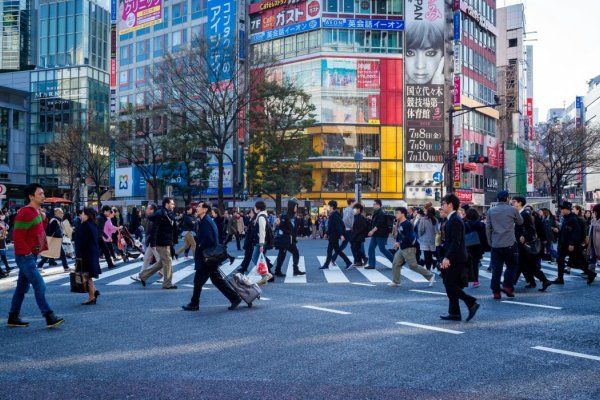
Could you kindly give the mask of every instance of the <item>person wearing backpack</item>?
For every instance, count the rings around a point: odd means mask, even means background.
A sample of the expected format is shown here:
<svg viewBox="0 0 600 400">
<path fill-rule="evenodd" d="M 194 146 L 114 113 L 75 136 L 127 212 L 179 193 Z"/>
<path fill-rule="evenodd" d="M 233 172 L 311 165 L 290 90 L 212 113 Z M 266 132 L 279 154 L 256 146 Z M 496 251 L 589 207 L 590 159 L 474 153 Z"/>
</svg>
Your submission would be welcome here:
<svg viewBox="0 0 600 400">
<path fill-rule="evenodd" d="M 300 271 L 298 265 L 300 256 L 297 246 L 297 227 L 302 218 L 296 218 L 298 203 L 294 201 L 290 200 L 287 206 L 287 213 L 285 213 L 281 216 L 278 229 L 281 231 L 282 239 L 287 244 L 279 248 L 275 271 L 275 276 L 284 278 L 286 276 L 281 269 L 286 257 L 286 253 L 288 252 L 292 255 L 293 265 L 293 275 L 296 276 L 305 275 L 305 272 Z"/>
<path fill-rule="evenodd" d="M 273 231 L 268 219 L 268 215 L 266 211 L 266 205 L 263 200 L 256 201 L 254 210 L 256 214 L 256 219 L 252 228 L 253 242 L 254 248 L 252 258 L 252 262 L 256 265 L 258 265 L 258 261 L 261 254 L 267 259 L 267 251 L 273 247 Z M 259 284 L 263 284 L 267 282 L 274 282 L 275 280 L 271 271 L 271 265 L 267 262 L 268 273 L 263 276 Z"/>
<path fill-rule="evenodd" d="M 374 210 L 372 220 L 372 228 L 367 235 L 372 238 L 371 239 L 368 250 L 368 264 L 364 269 L 375 269 L 376 262 L 375 253 L 375 248 L 378 247 L 381 253 L 391 262 L 393 262 L 393 255 L 386 247 L 388 237 L 391 232 L 388 222 L 388 218 L 382 209 L 382 203 L 380 199 L 375 199 L 373 206 Z"/>
<path fill-rule="evenodd" d="M 328 202 L 330 213 L 327 230 L 328 241 L 327 254 L 324 265 L 319 268 L 322 269 L 328 269 L 333 255 L 336 254 L 342 258 L 346 265 L 346 270 L 353 266 L 350 260 L 340 249 L 339 240 L 345 241 L 345 226 L 341 216 L 337 208 L 337 201 L 332 200 Z"/>
</svg>

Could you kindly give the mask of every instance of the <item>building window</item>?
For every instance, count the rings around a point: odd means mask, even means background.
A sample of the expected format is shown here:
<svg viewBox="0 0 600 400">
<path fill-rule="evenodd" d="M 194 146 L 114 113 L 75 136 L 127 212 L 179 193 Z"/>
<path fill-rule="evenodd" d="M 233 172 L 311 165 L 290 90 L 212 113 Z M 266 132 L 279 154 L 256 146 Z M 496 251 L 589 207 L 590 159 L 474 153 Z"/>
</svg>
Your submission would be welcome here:
<svg viewBox="0 0 600 400">
<path fill-rule="evenodd" d="M 512 39 L 508 39 L 508 47 L 517 47 L 518 43 L 518 39 L 516 38 L 510 38 Z"/>
<path fill-rule="evenodd" d="M 172 24 L 175 25 L 183 23 L 187 21 L 187 0 L 177 4 L 172 5 Z"/>
<path fill-rule="evenodd" d="M 194 20 L 202 17 L 204 13 L 203 10 L 203 0 L 191 0 L 191 16 L 192 20 Z"/>
<path fill-rule="evenodd" d="M 163 7 L 163 14 L 162 23 L 154 25 L 154 30 L 155 32 L 164 28 L 167 28 L 169 25 L 169 7 Z"/>
<path fill-rule="evenodd" d="M 119 51 L 120 59 L 120 64 L 123 65 L 131 64 L 132 60 L 133 44 L 127 44 L 129 45 L 120 46 L 120 53 Z"/>
<path fill-rule="evenodd" d="M 166 52 L 166 50 L 168 47 L 168 34 L 158 36 L 154 37 L 153 42 L 153 53 L 154 57 L 159 57 L 163 56 Z"/>
<path fill-rule="evenodd" d="M 137 42 L 136 47 L 136 61 L 141 62 L 139 61 L 144 61 L 149 59 L 150 51 L 150 39 L 146 39 L 141 41 Z"/>
<path fill-rule="evenodd" d="M 188 30 L 185 29 L 173 32 L 172 33 L 172 49 L 173 51 L 177 51 L 181 48 L 180 47 L 185 45 L 187 41 L 187 31 Z"/>
</svg>

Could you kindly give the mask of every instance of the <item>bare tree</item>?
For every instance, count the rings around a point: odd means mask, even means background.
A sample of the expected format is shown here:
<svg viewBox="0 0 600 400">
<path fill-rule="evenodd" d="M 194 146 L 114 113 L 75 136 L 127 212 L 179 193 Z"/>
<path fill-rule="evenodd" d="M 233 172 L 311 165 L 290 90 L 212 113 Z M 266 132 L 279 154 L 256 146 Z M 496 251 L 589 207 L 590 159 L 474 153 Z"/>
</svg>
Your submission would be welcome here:
<svg viewBox="0 0 600 400">
<path fill-rule="evenodd" d="M 84 142 L 82 135 L 85 130 L 81 124 L 58 125 L 52 142 L 45 146 L 45 155 L 50 158 L 58 169 L 60 174 L 66 179 L 66 182 L 69 186 L 69 192 L 72 200 L 74 196 L 77 189 L 77 180 L 81 173 L 83 168 L 83 156 Z"/>
<path fill-rule="evenodd" d="M 264 71 L 248 74 L 244 64 L 236 60 L 235 54 L 238 44 L 222 49 L 196 38 L 192 46 L 175 53 L 167 54 L 162 63 L 158 64 L 153 73 L 153 93 L 156 97 L 153 103 L 163 104 L 171 115 L 180 115 L 184 117 L 171 120 L 171 128 L 186 128 L 197 135 L 200 143 L 216 160 L 218 172 L 218 207 L 224 209 L 223 190 L 224 164 L 230 157 L 227 150 L 233 143 L 240 129 L 245 125 L 249 105 L 255 98 L 257 84 L 265 79 Z M 255 58 L 255 65 L 260 65 L 265 63 Z"/>
<path fill-rule="evenodd" d="M 109 158 L 111 142 L 110 130 L 108 126 L 95 123 L 93 123 L 88 130 L 82 152 L 83 170 L 85 175 L 91 183 L 93 188 L 92 192 L 95 193 L 98 209 L 101 205 L 101 198 L 109 189 L 110 166 Z"/>
<path fill-rule="evenodd" d="M 539 173 L 545 176 L 548 181 L 551 192 L 557 203 L 561 202 L 565 187 L 575 183 L 577 178 L 585 176 L 585 169 L 590 170 L 600 167 L 600 130 L 597 126 L 589 127 L 576 127 L 574 123 L 557 123 L 546 125 L 540 129 L 539 136 L 540 151 L 533 154 L 534 161 L 540 169 Z"/>
<path fill-rule="evenodd" d="M 154 202 L 158 203 L 159 193 L 162 186 L 162 169 L 166 162 L 166 157 L 161 147 L 162 137 L 167 132 L 166 123 L 167 119 L 164 112 L 161 108 L 152 108 L 148 106 L 131 106 L 121 112 L 125 113 L 116 123 L 116 129 L 111 133 L 114 144 L 115 154 L 119 157 L 138 168 L 140 173 L 152 189 Z"/>
<path fill-rule="evenodd" d="M 261 100 L 254 103 L 250 113 L 251 126 L 250 151 L 248 158 L 248 177 L 251 193 L 256 194 L 264 194 L 275 200 L 277 214 L 281 212 L 282 198 L 285 194 L 292 195 L 297 193 L 303 188 L 308 188 L 312 187 L 311 167 L 305 161 L 314 154 L 311 138 L 305 134 L 305 129 L 315 123 L 314 116 L 315 106 L 311 103 L 309 95 L 289 81 L 285 80 L 281 83 L 273 81 L 264 81 L 257 89 Z"/>
</svg>

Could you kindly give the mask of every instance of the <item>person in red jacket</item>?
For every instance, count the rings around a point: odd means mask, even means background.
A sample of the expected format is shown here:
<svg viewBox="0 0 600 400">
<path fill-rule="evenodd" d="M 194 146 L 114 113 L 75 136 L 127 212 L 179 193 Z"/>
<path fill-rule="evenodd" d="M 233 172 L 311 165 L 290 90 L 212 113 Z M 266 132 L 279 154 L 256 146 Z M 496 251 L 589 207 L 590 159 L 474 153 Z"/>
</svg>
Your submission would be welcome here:
<svg viewBox="0 0 600 400">
<path fill-rule="evenodd" d="M 7 324 L 10 327 L 27 327 L 29 323 L 21 320 L 19 315 L 24 298 L 31 284 L 33 287 L 37 304 L 46 320 L 48 329 L 63 323 L 64 319 L 56 317 L 45 298 L 46 285 L 36 265 L 36 258 L 38 254 L 47 248 L 45 229 L 45 215 L 40 209 L 45 200 L 43 186 L 34 183 L 25 187 L 24 192 L 25 198 L 29 200 L 29 204 L 19 210 L 14 221 L 14 228 L 13 235 L 15 260 L 19 270 L 16 289 L 13 296 Z"/>
</svg>

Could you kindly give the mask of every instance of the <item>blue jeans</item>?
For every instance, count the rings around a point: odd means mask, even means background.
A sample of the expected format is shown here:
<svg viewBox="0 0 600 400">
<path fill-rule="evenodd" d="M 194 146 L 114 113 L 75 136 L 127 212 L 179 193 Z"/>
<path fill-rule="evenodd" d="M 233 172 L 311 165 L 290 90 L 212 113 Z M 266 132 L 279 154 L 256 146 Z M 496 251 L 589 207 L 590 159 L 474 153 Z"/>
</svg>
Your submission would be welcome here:
<svg viewBox="0 0 600 400">
<path fill-rule="evenodd" d="M 12 300 L 10 311 L 12 313 L 20 313 L 21 308 L 25 295 L 28 291 L 30 285 L 33 286 L 36 302 L 43 316 L 52 311 L 45 297 L 46 285 L 43 278 L 37 268 L 36 263 L 36 256 L 32 254 L 25 256 L 17 256 L 14 258 L 19 269 L 17 284 Z"/>
<path fill-rule="evenodd" d="M 513 289 L 518 265 L 518 246 L 516 242 L 513 246 L 502 248 L 492 248 L 490 266 L 492 270 L 491 289 L 493 293 L 500 293 L 501 289 L 500 284 L 500 277 L 501 279 L 504 264 L 506 264 L 506 269 L 504 273 L 503 286 L 505 288 Z"/>
<path fill-rule="evenodd" d="M 386 247 L 388 237 L 371 236 L 371 239 L 368 250 L 368 262 L 369 266 L 376 266 L 375 249 L 377 246 L 381 253 L 391 262 L 393 262 L 393 255 Z"/>
<path fill-rule="evenodd" d="M 342 251 L 346 248 L 349 243 L 349 239 L 351 234 L 351 231 L 349 230 L 345 230 L 344 234 L 344 238 L 345 238 L 340 245 L 340 251 Z M 333 258 L 332 256 L 331 262 L 335 263 L 336 260 L 338 256 L 338 253 L 334 253 Z"/>
</svg>

